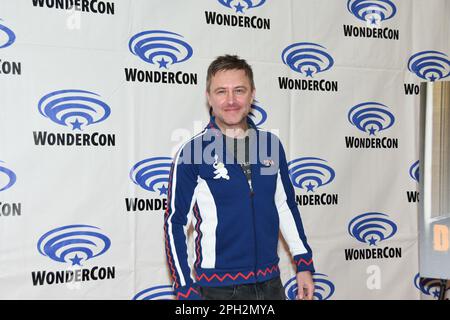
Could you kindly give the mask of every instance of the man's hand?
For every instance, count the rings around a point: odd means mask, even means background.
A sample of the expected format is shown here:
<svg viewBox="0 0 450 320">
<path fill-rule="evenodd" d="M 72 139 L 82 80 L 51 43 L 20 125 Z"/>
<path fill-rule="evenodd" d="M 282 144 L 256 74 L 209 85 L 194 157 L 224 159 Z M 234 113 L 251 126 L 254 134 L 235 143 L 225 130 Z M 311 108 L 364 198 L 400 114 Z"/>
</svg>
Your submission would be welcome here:
<svg viewBox="0 0 450 320">
<path fill-rule="evenodd" d="M 296 300 L 311 300 L 313 299 L 314 287 L 314 283 L 312 277 L 312 275 L 310 271 L 301 271 L 303 272 L 298 272 L 296 276 L 298 289 Z"/>
</svg>

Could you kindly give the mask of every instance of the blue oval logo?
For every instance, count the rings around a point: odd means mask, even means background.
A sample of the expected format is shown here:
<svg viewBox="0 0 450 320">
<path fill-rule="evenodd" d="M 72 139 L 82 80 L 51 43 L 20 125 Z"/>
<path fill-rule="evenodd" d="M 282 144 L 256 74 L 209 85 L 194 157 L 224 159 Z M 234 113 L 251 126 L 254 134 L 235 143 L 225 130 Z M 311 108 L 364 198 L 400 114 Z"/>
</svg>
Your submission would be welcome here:
<svg viewBox="0 0 450 320">
<path fill-rule="evenodd" d="M 169 181 L 169 176 L 172 163 L 172 158 L 168 157 L 153 157 L 140 161 L 133 166 L 130 171 L 129 175 L 131 180 L 145 190 L 153 192 L 159 191 L 160 195 L 167 195 L 167 188 Z"/>
<path fill-rule="evenodd" d="M 2 24 L 0 24 L 0 49 L 5 48 L 12 45 L 15 41 L 16 40 L 16 36 L 14 32 L 10 29 Z M 2 36 L 3 33 L 6 36 Z M 0 21 L 3 21 L 1 18 Z"/>
<path fill-rule="evenodd" d="M 89 91 L 81 90 L 60 90 L 48 94 L 41 98 L 38 105 L 39 112 L 45 117 L 60 125 L 71 127 L 73 131 L 77 129 L 80 130 L 87 126 L 101 122 L 108 118 L 111 112 L 110 106 L 98 99 L 99 95 Z"/>
<path fill-rule="evenodd" d="M 347 5 L 347 10 L 360 20 L 365 21 L 373 25 L 379 24 L 382 21 L 388 20 L 395 16 L 397 10 L 395 5 L 392 1 L 388 0 L 379 0 L 375 1 L 371 0 L 348 0 Z"/>
<path fill-rule="evenodd" d="M 360 215 L 351 220 L 349 224 L 348 229 L 349 234 L 357 240 L 363 243 L 368 243 L 370 246 L 375 245 L 379 242 L 386 240 L 392 237 L 397 231 L 397 227 L 395 223 L 388 219 L 386 214 L 374 212 L 368 212 Z"/>
<path fill-rule="evenodd" d="M 134 296 L 132 300 L 175 300 L 176 296 L 172 287 L 173 286 L 167 285 L 161 285 L 159 286 L 151 287 L 147 289 L 143 290 Z"/>
<path fill-rule="evenodd" d="M 334 65 L 334 61 L 330 54 L 325 51 L 326 48 L 318 44 L 302 42 L 300 43 L 294 43 L 283 50 L 282 55 L 282 60 L 290 69 L 307 77 L 312 77 L 317 74 L 329 70 Z"/>
<path fill-rule="evenodd" d="M 408 61 L 408 70 L 415 74 L 419 77 L 425 80 L 428 80 L 432 82 L 446 78 L 450 75 L 450 61 L 447 55 L 441 52 L 435 51 L 423 51 L 413 55 Z"/>
<path fill-rule="evenodd" d="M 87 225 L 68 225 L 49 231 L 40 238 L 37 245 L 38 251 L 44 256 L 46 256 L 55 261 L 63 263 L 69 263 L 73 266 L 77 265 L 81 266 L 83 262 L 99 256 L 105 253 L 111 247 L 111 242 L 109 238 L 103 234 L 99 232 L 100 229 L 96 227 Z"/>
<path fill-rule="evenodd" d="M 333 295 L 335 291 L 335 287 L 333 283 L 329 280 L 327 275 L 319 273 L 314 273 L 313 276 L 314 285 L 314 289 L 313 300 L 329 300 Z M 286 282 L 284 286 L 285 290 L 285 294 L 288 300 L 295 300 L 298 292 L 298 286 L 296 281 L 296 277 L 294 276 Z"/>
<path fill-rule="evenodd" d="M 335 171 L 331 167 L 327 165 L 327 161 L 319 158 L 311 157 L 306 157 L 293 160 L 288 163 L 288 167 L 291 180 L 294 186 L 298 188 L 305 189 L 309 192 L 310 191 L 314 192 L 316 189 L 328 184 L 334 180 L 335 176 Z"/>
<path fill-rule="evenodd" d="M 172 65 L 183 62 L 191 58 L 193 54 L 193 49 L 188 43 L 184 41 L 182 36 L 176 33 L 162 30 L 152 30 L 146 31 L 137 34 L 132 37 L 129 42 L 129 51 L 144 61 L 151 64 L 158 64 L 160 69 L 163 68 L 167 69 Z"/>
<path fill-rule="evenodd" d="M 8 189 L 14 185 L 16 181 L 16 174 L 11 170 L 5 167 L 0 164 L 0 192 Z M 4 162 L 0 160 L 0 163 L 4 163 Z"/>
<path fill-rule="evenodd" d="M 254 123 L 257 127 L 263 124 L 267 119 L 267 114 L 265 110 L 260 106 L 258 101 L 255 100 L 253 104 L 251 106 L 251 110 L 249 114 L 250 117 Z"/>
<path fill-rule="evenodd" d="M 417 160 L 410 168 L 409 173 L 411 178 L 418 182 L 420 182 L 419 179 L 419 160 Z"/>
<path fill-rule="evenodd" d="M 232 9 L 234 8 L 237 14 L 238 13 L 244 13 L 244 10 L 249 10 L 258 7 L 262 6 L 266 1 L 267 0 L 237 0 L 239 1 L 233 0 L 218 0 L 218 2 L 224 6 Z"/>
<path fill-rule="evenodd" d="M 423 293 L 423 294 L 431 296 L 437 299 L 440 295 L 441 290 L 440 283 L 440 279 L 421 278 L 419 272 L 415 277 L 414 279 L 414 283 L 415 287 Z M 449 289 L 448 287 L 447 290 Z"/>
<path fill-rule="evenodd" d="M 348 118 L 349 122 L 363 132 L 367 132 L 371 135 L 376 135 L 376 133 L 387 129 L 391 127 L 395 122 L 395 118 L 393 114 L 389 111 L 388 107 L 380 103 L 374 102 L 365 102 L 357 105 L 351 108 L 348 114 Z"/>
</svg>

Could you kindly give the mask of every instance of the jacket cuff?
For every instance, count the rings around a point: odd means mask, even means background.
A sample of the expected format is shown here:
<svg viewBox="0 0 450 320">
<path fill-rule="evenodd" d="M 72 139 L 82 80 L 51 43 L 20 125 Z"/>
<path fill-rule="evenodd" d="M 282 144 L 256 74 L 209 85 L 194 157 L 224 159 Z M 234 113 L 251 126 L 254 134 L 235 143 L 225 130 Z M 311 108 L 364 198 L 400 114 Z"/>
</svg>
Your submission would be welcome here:
<svg viewBox="0 0 450 320">
<path fill-rule="evenodd" d="M 311 271 L 313 273 L 315 272 L 314 263 L 313 264 L 312 254 L 308 253 L 304 254 L 302 254 L 294 256 L 294 262 L 295 260 L 297 272 L 307 271 Z"/>
<path fill-rule="evenodd" d="M 194 284 L 190 286 L 185 286 L 175 289 L 176 299 L 179 300 L 203 300 L 202 296 L 200 294 L 199 288 Z"/>
</svg>

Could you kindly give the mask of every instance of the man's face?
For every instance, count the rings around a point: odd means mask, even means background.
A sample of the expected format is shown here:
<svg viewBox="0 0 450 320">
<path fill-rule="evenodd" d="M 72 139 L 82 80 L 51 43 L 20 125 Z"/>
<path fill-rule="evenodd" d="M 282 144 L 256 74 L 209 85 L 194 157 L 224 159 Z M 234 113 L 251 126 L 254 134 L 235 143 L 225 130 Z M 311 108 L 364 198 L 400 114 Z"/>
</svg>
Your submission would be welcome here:
<svg viewBox="0 0 450 320">
<path fill-rule="evenodd" d="M 213 113 L 216 118 L 216 122 L 220 129 L 235 129 L 239 128 L 246 129 L 246 117 L 250 111 L 252 103 L 254 99 L 255 91 L 251 87 L 250 81 L 244 70 L 232 69 L 234 70 L 226 70 L 218 71 L 211 79 L 209 91 L 206 93 L 209 104 L 213 108 Z"/>
</svg>

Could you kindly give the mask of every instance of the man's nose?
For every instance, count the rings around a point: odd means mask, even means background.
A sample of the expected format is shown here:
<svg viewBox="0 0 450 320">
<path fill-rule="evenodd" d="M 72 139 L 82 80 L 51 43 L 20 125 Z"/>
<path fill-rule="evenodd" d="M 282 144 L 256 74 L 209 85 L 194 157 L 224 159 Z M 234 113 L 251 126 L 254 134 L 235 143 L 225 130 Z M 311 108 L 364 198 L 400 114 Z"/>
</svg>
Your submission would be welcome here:
<svg viewBox="0 0 450 320">
<path fill-rule="evenodd" d="M 227 94 L 227 100 L 228 104 L 233 104 L 235 101 L 236 96 L 235 95 L 233 91 L 229 91 Z"/>
</svg>

